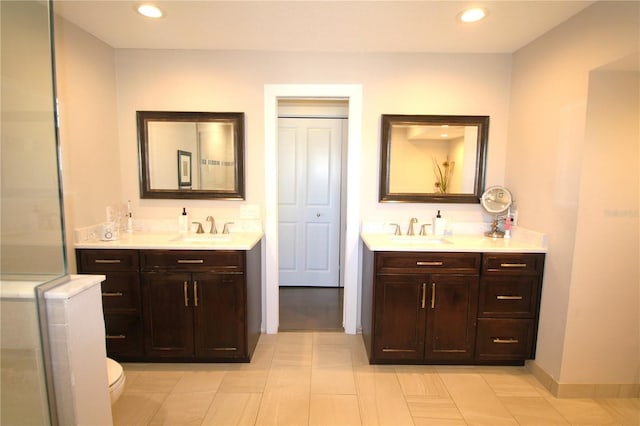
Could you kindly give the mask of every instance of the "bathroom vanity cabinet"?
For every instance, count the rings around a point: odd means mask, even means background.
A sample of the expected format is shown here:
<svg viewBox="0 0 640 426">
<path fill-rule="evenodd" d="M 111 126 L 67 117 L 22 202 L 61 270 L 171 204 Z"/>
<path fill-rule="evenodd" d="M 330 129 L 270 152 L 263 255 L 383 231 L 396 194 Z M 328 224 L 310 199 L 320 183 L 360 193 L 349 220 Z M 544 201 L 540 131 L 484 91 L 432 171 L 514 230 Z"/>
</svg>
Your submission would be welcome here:
<svg viewBox="0 0 640 426">
<path fill-rule="evenodd" d="M 371 251 L 365 245 L 363 257 L 362 322 L 364 343 L 371 363 L 476 364 L 502 363 L 507 364 L 520 364 L 534 354 L 544 254 L 506 254 L 496 253 Z"/>
<path fill-rule="evenodd" d="M 107 276 L 103 289 L 103 298 L 108 355 L 117 360 L 176 362 L 198 361 L 203 362 L 249 362 L 260 335 L 261 315 L 260 243 L 249 250 L 190 250 L 136 249 L 126 250 L 104 249 L 77 249 L 78 267 L 80 273 L 101 273 Z M 110 338 L 110 330 L 115 330 L 126 318 L 136 325 L 136 333 L 118 329 Z M 125 264 L 130 275 L 122 275 Z M 118 311 L 111 310 L 110 305 L 118 305 Z M 130 307 L 126 307 L 128 299 L 134 299 Z"/>
</svg>

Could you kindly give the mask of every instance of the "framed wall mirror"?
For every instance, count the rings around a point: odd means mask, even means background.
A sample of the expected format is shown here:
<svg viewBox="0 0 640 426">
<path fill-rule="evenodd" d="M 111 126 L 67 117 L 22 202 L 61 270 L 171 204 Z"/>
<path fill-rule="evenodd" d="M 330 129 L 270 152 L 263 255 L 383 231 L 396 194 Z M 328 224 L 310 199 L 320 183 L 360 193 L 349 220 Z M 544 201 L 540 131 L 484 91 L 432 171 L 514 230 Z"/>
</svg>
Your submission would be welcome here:
<svg viewBox="0 0 640 426">
<path fill-rule="evenodd" d="M 407 115 L 396 115 L 384 114 L 381 121 L 381 167 L 379 201 L 384 202 L 448 203 L 478 203 L 484 189 L 485 173 L 489 120 L 488 116 Z"/>
<path fill-rule="evenodd" d="M 136 115 L 139 147 L 139 169 L 141 198 L 170 199 L 218 199 L 241 200 L 245 198 L 244 165 L 244 113 L 182 112 L 152 111 L 137 111 Z"/>
</svg>

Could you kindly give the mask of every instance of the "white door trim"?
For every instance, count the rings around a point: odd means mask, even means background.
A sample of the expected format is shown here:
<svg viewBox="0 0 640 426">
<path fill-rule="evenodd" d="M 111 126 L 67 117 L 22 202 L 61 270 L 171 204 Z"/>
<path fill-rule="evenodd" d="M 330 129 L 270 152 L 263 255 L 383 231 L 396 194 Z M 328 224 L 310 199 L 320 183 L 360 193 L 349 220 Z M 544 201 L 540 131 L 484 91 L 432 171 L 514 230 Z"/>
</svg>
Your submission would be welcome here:
<svg viewBox="0 0 640 426">
<path fill-rule="evenodd" d="M 264 303 L 263 330 L 270 334 L 277 334 L 279 319 L 278 253 L 278 207 L 277 198 L 278 194 L 277 173 L 277 159 L 278 99 L 287 98 L 345 98 L 349 102 L 347 149 L 347 199 L 344 248 L 344 290 L 343 323 L 346 334 L 356 334 L 357 330 L 360 252 L 359 248 L 360 186 L 360 157 L 362 133 L 362 86 L 357 84 L 281 84 L 264 86 L 265 172 L 265 253 L 264 284 L 265 294 Z"/>
</svg>

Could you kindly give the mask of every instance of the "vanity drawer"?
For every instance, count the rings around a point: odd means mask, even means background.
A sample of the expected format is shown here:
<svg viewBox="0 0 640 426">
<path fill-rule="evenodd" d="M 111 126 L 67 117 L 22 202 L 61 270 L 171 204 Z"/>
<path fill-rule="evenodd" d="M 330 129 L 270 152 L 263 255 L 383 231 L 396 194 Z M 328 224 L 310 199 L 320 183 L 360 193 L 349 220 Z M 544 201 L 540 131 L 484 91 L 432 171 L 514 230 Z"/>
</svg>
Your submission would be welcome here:
<svg viewBox="0 0 640 426">
<path fill-rule="evenodd" d="M 141 253 L 141 266 L 143 270 L 166 270 L 211 271 L 234 272 L 244 270 L 244 252 L 232 250 L 143 250 Z"/>
<path fill-rule="evenodd" d="M 487 273 L 492 274 L 496 273 L 503 274 L 542 274 L 544 266 L 545 254 L 533 254 L 487 253 L 483 257 L 483 273 Z"/>
<path fill-rule="evenodd" d="M 105 331 L 107 355 L 117 360 L 123 357 L 138 357 L 143 355 L 142 336 L 142 322 L 140 317 L 136 315 L 119 315 L 107 314 L 105 317 Z"/>
<path fill-rule="evenodd" d="M 78 272 L 83 273 L 102 273 L 110 271 L 137 271 L 139 267 L 139 259 L 137 250 L 103 249 L 79 249 L 76 251 L 78 268 Z"/>
<path fill-rule="evenodd" d="M 105 313 L 114 312 L 138 312 L 140 308 L 140 280 L 138 272 L 115 271 L 106 274 L 106 280 L 102 282 L 101 288 L 102 292 L 102 300 L 103 308 Z"/>
<path fill-rule="evenodd" d="M 529 359 L 533 356 L 532 352 L 534 332 L 534 321 L 530 319 L 478 319 L 476 342 L 476 358 L 481 361 L 525 359 Z"/>
<path fill-rule="evenodd" d="M 501 317 L 534 318 L 537 314 L 538 310 L 539 290 L 539 277 L 534 275 L 514 276 L 509 275 L 505 276 L 492 276 L 488 278 L 483 278 L 481 282 L 480 291 L 478 316 L 482 317 Z"/>
<path fill-rule="evenodd" d="M 376 273 L 440 273 L 444 272 L 455 273 L 478 274 L 480 269 L 481 257 L 481 253 L 457 253 L 411 252 L 380 252 L 376 257 Z"/>
</svg>

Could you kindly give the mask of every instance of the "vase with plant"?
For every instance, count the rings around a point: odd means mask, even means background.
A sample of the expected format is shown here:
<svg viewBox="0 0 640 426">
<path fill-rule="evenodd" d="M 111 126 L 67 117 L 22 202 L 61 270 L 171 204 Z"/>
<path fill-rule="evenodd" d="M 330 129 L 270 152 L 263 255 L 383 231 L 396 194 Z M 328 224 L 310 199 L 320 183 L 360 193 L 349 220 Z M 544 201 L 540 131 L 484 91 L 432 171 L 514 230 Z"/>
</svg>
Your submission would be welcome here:
<svg viewBox="0 0 640 426">
<path fill-rule="evenodd" d="M 455 162 L 451 161 L 450 162 L 448 158 L 440 164 L 435 158 L 432 159 L 433 163 L 433 169 L 435 177 L 435 191 L 438 193 L 446 193 L 450 190 L 449 183 L 454 170 Z"/>
</svg>

